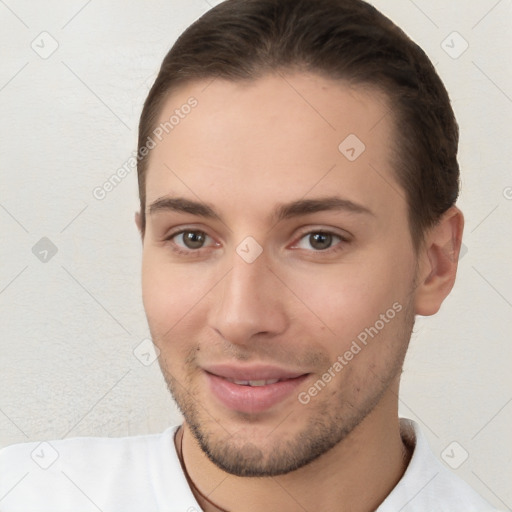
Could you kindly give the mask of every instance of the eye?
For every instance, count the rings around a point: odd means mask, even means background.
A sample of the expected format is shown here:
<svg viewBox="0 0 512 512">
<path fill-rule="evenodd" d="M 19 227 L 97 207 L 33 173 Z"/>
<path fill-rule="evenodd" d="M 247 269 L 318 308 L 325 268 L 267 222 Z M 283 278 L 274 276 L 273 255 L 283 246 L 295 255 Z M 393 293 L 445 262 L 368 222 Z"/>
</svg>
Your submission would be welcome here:
<svg viewBox="0 0 512 512">
<path fill-rule="evenodd" d="M 303 235 L 295 246 L 297 248 L 318 251 L 325 251 L 332 248 L 334 243 L 345 242 L 346 240 L 341 236 L 330 232 L 322 231 L 313 231 Z"/>
<path fill-rule="evenodd" d="M 212 245 L 213 239 L 204 232 L 199 230 L 182 230 L 168 236 L 165 240 L 171 242 L 177 246 L 175 249 L 178 252 L 196 251 L 205 247 L 208 240 L 210 241 L 210 245 Z"/>
</svg>

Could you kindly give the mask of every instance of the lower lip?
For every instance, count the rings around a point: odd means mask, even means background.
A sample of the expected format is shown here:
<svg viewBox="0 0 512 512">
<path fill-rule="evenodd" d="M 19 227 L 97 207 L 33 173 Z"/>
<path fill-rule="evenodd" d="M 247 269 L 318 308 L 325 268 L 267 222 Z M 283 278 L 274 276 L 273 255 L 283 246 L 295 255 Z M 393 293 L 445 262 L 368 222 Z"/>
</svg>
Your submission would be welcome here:
<svg viewBox="0 0 512 512">
<path fill-rule="evenodd" d="M 308 375 L 304 375 L 297 377 L 262 386 L 252 386 L 236 384 L 216 375 L 205 372 L 210 389 L 215 396 L 222 404 L 230 409 L 247 414 L 264 412 L 291 395 L 304 381 Z"/>
</svg>

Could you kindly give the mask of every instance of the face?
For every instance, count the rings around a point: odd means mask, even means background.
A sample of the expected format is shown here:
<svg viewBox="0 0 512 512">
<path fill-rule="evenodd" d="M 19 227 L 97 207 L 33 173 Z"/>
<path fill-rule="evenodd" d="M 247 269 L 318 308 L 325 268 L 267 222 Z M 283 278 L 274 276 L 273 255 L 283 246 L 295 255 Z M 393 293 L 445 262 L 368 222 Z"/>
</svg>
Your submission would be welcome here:
<svg viewBox="0 0 512 512">
<path fill-rule="evenodd" d="M 165 122 L 194 96 L 196 103 L 151 150 L 146 183 L 146 228 L 143 247 L 143 300 L 153 341 L 161 351 L 159 360 L 163 375 L 184 416 L 186 424 L 210 459 L 225 471 L 245 477 L 283 474 L 305 465 L 336 445 L 395 391 L 414 320 L 413 291 L 416 261 L 408 225 L 406 202 L 392 171 L 393 125 L 385 99 L 380 93 L 307 74 L 292 74 L 285 77 L 269 75 L 247 84 L 219 80 L 189 84 L 171 94 L 159 119 Z"/>
</svg>

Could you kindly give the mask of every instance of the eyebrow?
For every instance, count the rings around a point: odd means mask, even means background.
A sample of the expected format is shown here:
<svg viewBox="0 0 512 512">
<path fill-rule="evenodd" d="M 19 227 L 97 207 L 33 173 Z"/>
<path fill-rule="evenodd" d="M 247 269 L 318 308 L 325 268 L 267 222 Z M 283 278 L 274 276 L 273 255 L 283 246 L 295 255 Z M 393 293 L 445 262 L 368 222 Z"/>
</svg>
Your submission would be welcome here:
<svg viewBox="0 0 512 512">
<path fill-rule="evenodd" d="M 365 214 L 374 216 L 374 213 L 368 208 L 353 201 L 336 196 L 312 199 L 302 199 L 277 206 L 274 212 L 273 217 L 277 222 L 291 218 L 324 211 L 345 211 L 350 213 Z"/>
<path fill-rule="evenodd" d="M 148 210 L 149 215 L 150 215 L 163 211 L 172 211 L 182 213 L 187 213 L 198 216 L 220 220 L 221 220 L 220 216 L 214 211 L 213 207 L 205 203 L 191 200 L 185 198 L 164 196 L 156 200 L 149 205 Z"/>
<path fill-rule="evenodd" d="M 375 214 L 368 208 L 353 201 L 336 196 L 311 199 L 302 199 L 283 204 L 276 205 L 271 217 L 276 222 L 280 222 L 284 220 L 324 211 L 345 211 L 350 213 L 363 214 L 375 216 Z M 192 200 L 181 197 L 175 197 L 165 196 L 156 200 L 149 205 L 148 210 L 149 215 L 164 211 L 172 211 L 180 213 L 188 213 L 196 216 L 223 221 L 221 216 L 216 212 L 213 206 L 207 203 Z"/>
</svg>

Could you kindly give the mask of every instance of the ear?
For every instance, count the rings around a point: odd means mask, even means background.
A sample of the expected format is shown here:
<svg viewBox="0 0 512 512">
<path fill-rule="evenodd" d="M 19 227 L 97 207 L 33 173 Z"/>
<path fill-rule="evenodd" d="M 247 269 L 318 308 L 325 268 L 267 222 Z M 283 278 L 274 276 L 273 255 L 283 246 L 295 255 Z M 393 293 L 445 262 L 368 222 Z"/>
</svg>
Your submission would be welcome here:
<svg viewBox="0 0 512 512">
<path fill-rule="evenodd" d="M 140 234 L 142 241 L 144 237 L 144 235 L 142 231 L 142 221 L 140 212 L 136 212 L 135 215 L 135 222 L 138 230 Z"/>
<path fill-rule="evenodd" d="M 415 292 L 415 313 L 424 316 L 433 315 L 438 311 L 443 301 L 448 295 L 453 287 L 455 281 L 464 224 L 464 218 L 462 212 L 454 206 L 445 212 L 438 223 L 427 232 L 418 260 L 417 285 Z"/>
</svg>

